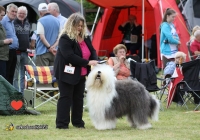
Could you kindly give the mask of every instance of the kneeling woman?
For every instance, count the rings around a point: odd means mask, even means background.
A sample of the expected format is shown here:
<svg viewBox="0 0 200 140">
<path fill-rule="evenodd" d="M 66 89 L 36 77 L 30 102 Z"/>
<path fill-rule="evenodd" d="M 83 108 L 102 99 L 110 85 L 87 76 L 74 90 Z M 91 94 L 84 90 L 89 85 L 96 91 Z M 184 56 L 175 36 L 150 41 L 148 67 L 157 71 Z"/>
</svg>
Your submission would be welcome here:
<svg viewBox="0 0 200 140">
<path fill-rule="evenodd" d="M 126 54 L 127 50 L 125 45 L 121 44 L 119 44 L 114 47 L 113 52 L 114 53 L 116 57 L 110 57 L 108 61 L 108 65 L 112 66 L 115 72 L 117 80 L 121 80 L 126 79 L 130 76 L 130 65 L 127 60 L 126 58 Z"/>
</svg>

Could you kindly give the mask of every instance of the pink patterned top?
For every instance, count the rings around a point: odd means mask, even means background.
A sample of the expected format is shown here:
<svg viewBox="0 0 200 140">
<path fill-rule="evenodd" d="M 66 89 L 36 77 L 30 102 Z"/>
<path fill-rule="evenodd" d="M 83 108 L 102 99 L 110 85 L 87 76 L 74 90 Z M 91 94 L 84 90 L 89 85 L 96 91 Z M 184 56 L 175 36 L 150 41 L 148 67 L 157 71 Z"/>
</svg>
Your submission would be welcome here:
<svg viewBox="0 0 200 140">
<path fill-rule="evenodd" d="M 82 52 L 82 58 L 88 60 L 89 60 L 89 58 L 91 54 L 89 49 L 88 48 L 87 43 L 86 45 L 85 41 L 81 41 L 83 42 L 79 42 L 80 47 Z M 81 75 L 83 76 L 87 74 L 87 68 L 83 67 L 81 69 Z"/>
</svg>

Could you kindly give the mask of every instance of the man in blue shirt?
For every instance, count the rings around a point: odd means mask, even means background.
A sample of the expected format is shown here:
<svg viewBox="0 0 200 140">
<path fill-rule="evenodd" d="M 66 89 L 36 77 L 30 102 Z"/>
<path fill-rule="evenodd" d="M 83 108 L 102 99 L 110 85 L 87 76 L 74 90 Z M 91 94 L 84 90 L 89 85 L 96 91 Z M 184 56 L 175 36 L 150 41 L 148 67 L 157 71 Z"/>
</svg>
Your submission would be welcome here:
<svg viewBox="0 0 200 140">
<path fill-rule="evenodd" d="M 17 50 L 19 45 L 18 43 L 18 39 L 16 35 L 15 28 L 13 22 L 13 21 L 16 17 L 17 12 L 18 8 L 16 5 L 11 3 L 11 4 L 8 5 L 6 11 L 7 9 L 7 13 L 4 17 L 1 22 L 3 26 L 6 31 L 6 38 L 12 38 L 13 41 L 12 44 L 9 45 L 9 60 L 7 62 L 6 67 L 7 71 L 6 76 L 6 80 L 12 84 L 13 84 L 13 80 L 16 64 L 17 60 L 16 51 Z"/>
<path fill-rule="evenodd" d="M 50 13 L 51 14 L 59 20 L 60 24 L 60 28 L 63 29 L 66 22 L 67 22 L 67 18 L 61 15 L 59 7 L 57 3 L 53 2 L 52 2 L 48 4 L 48 10 Z"/>
<path fill-rule="evenodd" d="M 38 10 L 41 17 L 38 21 L 37 26 L 37 34 L 36 51 L 36 65 L 39 66 L 53 66 L 54 64 L 54 60 L 56 52 L 56 48 L 58 44 L 58 38 L 60 26 L 60 24 L 58 20 L 48 12 L 48 8 L 46 3 L 40 3 L 38 7 Z"/>
</svg>

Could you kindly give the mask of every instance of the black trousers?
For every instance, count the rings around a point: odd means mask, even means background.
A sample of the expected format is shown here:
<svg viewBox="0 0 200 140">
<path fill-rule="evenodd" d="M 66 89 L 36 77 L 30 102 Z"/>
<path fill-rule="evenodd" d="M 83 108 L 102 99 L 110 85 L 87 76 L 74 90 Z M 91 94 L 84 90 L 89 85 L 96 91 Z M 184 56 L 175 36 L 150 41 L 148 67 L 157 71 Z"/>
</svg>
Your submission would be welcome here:
<svg viewBox="0 0 200 140">
<path fill-rule="evenodd" d="M 9 60 L 7 61 L 6 68 L 7 72 L 6 70 L 6 79 L 12 86 L 13 84 L 13 79 L 16 65 L 17 59 L 16 50 L 14 49 L 10 49 L 9 52 Z"/>
<path fill-rule="evenodd" d="M 1 60 L 0 61 L 0 75 L 2 75 L 6 80 L 6 65 L 7 61 Z"/>
<path fill-rule="evenodd" d="M 137 50 L 139 50 L 139 46 L 140 48 L 139 44 L 129 43 L 125 43 L 126 49 L 127 47 L 127 52 L 131 51 L 130 52 L 132 56 L 132 54 L 137 54 Z"/>
<path fill-rule="evenodd" d="M 82 120 L 83 112 L 83 102 L 85 86 L 85 76 L 82 76 L 78 84 L 74 85 L 69 84 L 59 80 L 57 80 L 60 93 L 60 97 L 58 101 L 57 108 L 56 127 L 59 128 L 68 128 L 68 126 L 70 122 L 70 107 L 71 109 L 71 119 L 72 125 L 76 126 L 77 127 L 84 127 L 84 121 Z"/>
</svg>

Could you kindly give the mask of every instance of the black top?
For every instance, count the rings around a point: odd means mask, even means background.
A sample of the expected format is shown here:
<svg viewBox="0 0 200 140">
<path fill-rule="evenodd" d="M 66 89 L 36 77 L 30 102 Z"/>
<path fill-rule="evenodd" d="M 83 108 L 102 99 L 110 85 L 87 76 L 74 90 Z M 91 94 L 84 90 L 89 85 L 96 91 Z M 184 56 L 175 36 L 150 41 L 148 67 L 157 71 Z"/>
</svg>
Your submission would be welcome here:
<svg viewBox="0 0 200 140">
<path fill-rule="evenodd" d="M 72 40 L 65 34 L 60 37 L 57 53 L 56 56 L 54 63 L 54 74 L 56 78 L 64 82 L 74 85 L 78 83 L 81 77 L 81 67 L 87 67 L 89 73 L 89 69 L 90 67 L 88 65 L 89 61 L 85 59 L 82 58 L 82 53 L 81 49 L 79 45 L 75 40 Z M 89 37 L 88 37 L 84 39 L 85 42 L 90 51 L 91 55 L 89 59 L 90 60 L 97 60 L 97 56 L 96 51 L 93 47 Z M 69 74 L 64 72 L 65 65 L 69 65 L 69 62 L 74 68 L 75 66 L 75 70 L 74 74 Z"/>
<path fill-rule="evenodd" d="M 182 65 L 182 70 L 184 78 L 183 81 L 186 81 L 190 88 L 195 91 L 200 91 L 200 82 L 199 78 L 200 68 L 200 59 L 198 59 L 191 61 L 180 64 Z M 187 91 L 189 90 L 187 86 L 185 84 L 183 88 L 186 92 Z"/>
<path fill-rule="evenodd" d="M 152 61 L 148 63 L 139 63 L 132 61 L 130 61 L 130 67 L 131 73 L 133 78 L 136 78 L 139 82 L 143 84 L 149 92 L 154 92 L 159 90 L 158 86 L 157 85 L 157 79 L 154 67 L 155 67 L 154 61 Z"/>
<path fill-rule="evenodd" d="M 133 35 L 137 35 L 138 37 L 138 43 L 141 43 L 142 39 L 142 35 L 141 37 L 142 31 L 142 26 L 140 25 L 136 26 L 133 24 L 132 28 L 130 23 L 127 23 L 123 28 L 121 25 L 117 28 L 121 31 L 122 31 L 123 35 L 124 33 L 123 39 L 125 39 L 127 35 L 131 34 L 130 33 Z"/>
<path fill-rule="evenodd" d="M 18 38 L 19 43 L 19 47 L 18 50 L 24 52 L 26 52 L 30 45 L 29 42 L 30 26 L 30 25 L 27 19 L 25 19 L 23 24 L 21 23 L 23 22 L 17 19 L 15 19 L 14 22 L 15 29 L 17 38 Z"/>
</svg>

